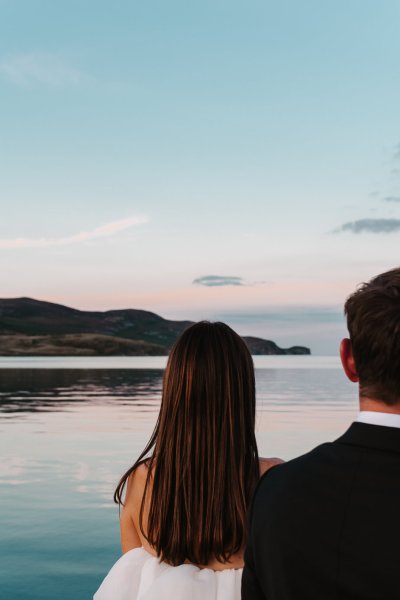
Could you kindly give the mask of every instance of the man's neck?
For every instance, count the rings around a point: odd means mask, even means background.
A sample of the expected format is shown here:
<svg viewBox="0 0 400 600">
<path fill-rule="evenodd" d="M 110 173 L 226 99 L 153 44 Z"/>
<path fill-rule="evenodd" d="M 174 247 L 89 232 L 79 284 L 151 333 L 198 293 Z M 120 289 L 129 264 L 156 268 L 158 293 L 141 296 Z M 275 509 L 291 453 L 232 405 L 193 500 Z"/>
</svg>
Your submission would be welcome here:
<svg viewBox="0 0 400 600">
<path fill-rule="evenodd" d="M 377 412 L 393 414 L 400 414 L 400 404 L 392 405 L 390 406 L 381 401 L 372 398 L 360 397 L 360 410 L 363 411 Z"/>
</svg>

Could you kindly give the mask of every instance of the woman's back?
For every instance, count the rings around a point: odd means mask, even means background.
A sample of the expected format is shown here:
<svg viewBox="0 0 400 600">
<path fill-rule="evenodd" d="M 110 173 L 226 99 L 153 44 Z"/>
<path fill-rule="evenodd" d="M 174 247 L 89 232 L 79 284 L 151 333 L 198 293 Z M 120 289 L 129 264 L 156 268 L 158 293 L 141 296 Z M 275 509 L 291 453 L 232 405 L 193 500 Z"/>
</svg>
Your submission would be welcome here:
<svg viewBox="0 0 400 600">
<path fill-rule="evenodd" d="M 148 514 L 152 491 L 151 484 L 149 490 L 150 496 L 144 504 L 142 524 L 144 533 L 140 530 L 140 513 L 146 481 L 148 473 L 148 466 L 143 462 L 131 475 L 128 481 L 126 497 L 120 520 L 121 532 L 121 544 L 123 553 L 138 547 L 143 547 L 150 555 L 157 556 L 156 550 L 148 543 L 146 532 L 147 532 Z M 243 566 L 243 547 L 239 552 L 231 556 L 228 562 L 223 563 L 214 558 L 210 559 L 206 565 L 195 565 L 201 568 L 208 568 L 216 571 L 220 571 L 228 569 L 241 569 Z M 270 468 L 281 461 L 275 458 L 259 458 L 260 470 L 260 477 Z M 189 560 L 184 562 L 189 565 Z"/>
<path fill-rule="evenodd" d="M 115 494 L 115 501 L 123 505 L 121 520 L 122 563 L 126 566 L 129 580 L 135 568 L 128 563 L 145 560 L 147 566 L 139 567 L 154 574 L 161 568 L 164 581 L 167 571 L 174 582 L 178 572 L 196 574 L 195 579 L 203 581 L 207 574 L 208 583 L 230 577 L 236 590 L 241 573 L 246 532 L 247 509 L 261 472 L 272 466 L 270 461 L 259 462 L 255 437 L 255 383 L 253 362 L 245 343 L 232 329 L 222 323 L 201 322 L 186 329 L 172 349 L 164 376 L 162 399 L 158 421 L 149 442 L 136 462 L 122 477 Z M 100 595 L 95 600 L 108 600 L 108 595 Z M 129 600 L 141 597 L 130 595 Z"/>
<path fill-rule="evenodd" d="M 140 508 L 148 472 L 148 468 L 143 462 L 129 479 L 125 503 L 121 517 L 121 546 L 124 554 L 114 566 L 95 595 L 93 600 L 176 600 L 241 600 L 241 582 L 243 567 L 243 551 L 231 556 L 229 563 L 222 563 L 214 559 L 206 565 L 194 565 L 188 562 L 174 567 L 158 560 L 155 550 L 148 543 L 145 535 L 140 531 L 139 524 Z M 282 461 L 275 459 L 260 459 L 260 475 L 264 473 L 270 468 Z M 143 514 L 143 527 L 145 532 L 148 518 L 148 508 L 145 504 Z"/>
<path fill-rule="evenodd" d="M 129 478 L 124 507 L 122 511 L 120 524 L 121 528 L 121 545 L 123 553 L 141 545 L 150 555 L 157 556 L 155 548 L 150 545 L 147 538 L 147 532 L 149 508 L 152 495 L 152 487 L 150 482 L 149 491 L 149 499 L 144 503 L 142 523 L 143 533 L 140 529 L 140 513 L 146 482 L 148 471 L 148 466 L 143 462 Z M 201 568 L 209 568 L 213 570 L 237 569 L 243 567 L 243 553 L 240 552 L 230 558 L 229 563 L 222 563 L 212 558 L 206 565 L 195 565 Z M 185 560 L 185 564 L 190 564 L 188 560 Z"/>
</svg>

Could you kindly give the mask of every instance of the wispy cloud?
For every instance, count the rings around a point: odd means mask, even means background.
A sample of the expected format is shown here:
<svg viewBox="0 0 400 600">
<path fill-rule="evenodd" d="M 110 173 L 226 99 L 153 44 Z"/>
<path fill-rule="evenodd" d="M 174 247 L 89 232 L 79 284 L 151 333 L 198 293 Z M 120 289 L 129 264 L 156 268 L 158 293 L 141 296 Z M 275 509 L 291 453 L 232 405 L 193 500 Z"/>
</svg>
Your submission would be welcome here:
<svg viewBox="0 0 400 600">
<path fill-rule="evenodd" d="M 384 198 L 384 201 L 388 202 L 392 202 L 394 203 L 399 202 L 400 204 L 400 196 L 388 196 Z"/>
<path fill-rule="evenodd" d="M 15 84 L 21 86 L 29 86 L 35 84 L 40 84 L 55 87 L 61 87 L 78 84 L 88 78 L 83 72 L 68 64 L 59 56 L 55 54 L 43 53 L 26 53 L 7 55 L 0 59 L 0 73 L 10 81 Z"/>
<path fill-rule="evenodd" d="M 377 219 L 362 219 L 345 223 L 333 231 L 333 233 L 350 232 L 357 234 L 362 233 L 380 233 L 389 234 L 400 230 L 400 219 L 390 218 L 389 219 L 383 218 L 379 218 Z"/>
<path fill-rule="evenodd" d="M 223 276 L 211 275 L 207 275 L 194 279 L 192 283 L 209 287 L 232 286 L 241 286 L 245 285 L 243 278 L 235 276 Z"/>
<path fill-rule="evenodd" d="M 0 249 L 42 248 L 44 247 L 73 245 L 92 240 L 112 236 L 119 232 L 138 225 L 143 224 L 148 222 L 148 218 L 144 216 L 137 216 L 135 217 L 130 217 L 108 223 L 92 230 L 79 232 L 70 236 L 57 238 L 26 238 L 0 239 Z"/>
<path fill-rule="evenodd" d="M 236 286 L 246 286 L 246 287 L 262 285 L 268 282 L 264 281 L 247 281 L 241 277 L 235 276 L 206 275 L 193 280 L 192 284 L 202 285 L 208 287 Z"/>
</svg>

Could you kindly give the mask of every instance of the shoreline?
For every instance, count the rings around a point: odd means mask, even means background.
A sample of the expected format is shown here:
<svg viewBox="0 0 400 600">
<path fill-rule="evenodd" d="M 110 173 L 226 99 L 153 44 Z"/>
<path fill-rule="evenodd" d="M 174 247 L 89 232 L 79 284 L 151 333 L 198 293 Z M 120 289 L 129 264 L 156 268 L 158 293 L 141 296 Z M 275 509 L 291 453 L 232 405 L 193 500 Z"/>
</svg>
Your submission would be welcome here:
<svg viewBox="0 0 400 600">
<path fill-rule="evenodd" d="M 93 356 L 89 357 L 73 356 L 0 356 L 0 369 L 91 369 L 95 370 L 112 369 L 149 369 L 164 370 L 167 362 L 167 356 Z M 331 355 L 252 355 L 255 369 L 341 369 L 339 356 Z"/>
</svg>

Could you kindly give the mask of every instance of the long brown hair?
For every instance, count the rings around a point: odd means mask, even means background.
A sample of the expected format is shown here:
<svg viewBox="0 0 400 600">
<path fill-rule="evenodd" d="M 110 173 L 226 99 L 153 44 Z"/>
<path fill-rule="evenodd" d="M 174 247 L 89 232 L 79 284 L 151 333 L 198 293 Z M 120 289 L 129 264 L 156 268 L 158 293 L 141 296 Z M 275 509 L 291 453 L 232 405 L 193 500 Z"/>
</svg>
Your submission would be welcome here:
<svg viewBox="0 0 400 600">
<path fill-rule="evenodd" d="M 148 472 L 139 517 L 140 530 L 161 559 L 173 565 L 180 565 L 186 560 L 194 564 L 207 565 L 212 558 L 224 562 L 243 548 L 245 541 L 246 515 L 250 500 L 259 477 L 258 455 L 254 429 L 255 423 L 255 383 L 253 361 L 246 345 L 239 335 L 224 323 L 213 323 L 202 321 L 187 328 L 172 348 L 164 375 L 162 399 L 158 420 L 150 440 L 136 462 L 121 478 L 114 495 L 115 503 L 123 504 L 123 493 L 128 477 L 142 462 L 146 461 Z M 147 532 L 143 532 L 143 510 L 151 479 L 152 489 L 148 517 Z M 152 449 L 151 457 L 145 459 Z"/>
</svg>

